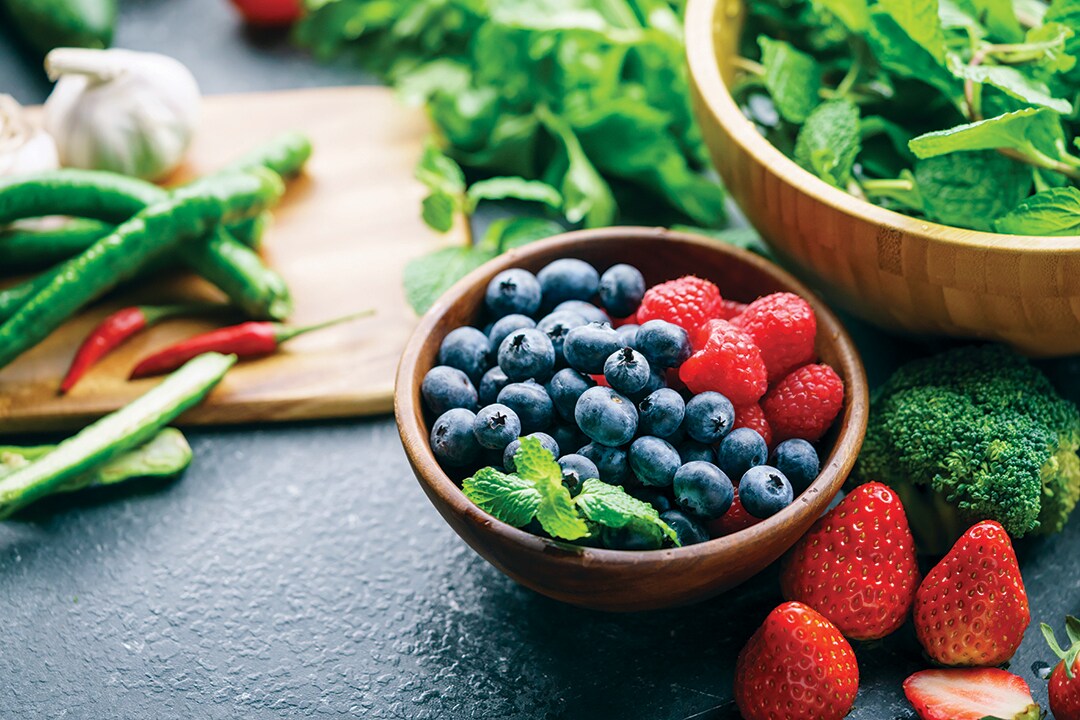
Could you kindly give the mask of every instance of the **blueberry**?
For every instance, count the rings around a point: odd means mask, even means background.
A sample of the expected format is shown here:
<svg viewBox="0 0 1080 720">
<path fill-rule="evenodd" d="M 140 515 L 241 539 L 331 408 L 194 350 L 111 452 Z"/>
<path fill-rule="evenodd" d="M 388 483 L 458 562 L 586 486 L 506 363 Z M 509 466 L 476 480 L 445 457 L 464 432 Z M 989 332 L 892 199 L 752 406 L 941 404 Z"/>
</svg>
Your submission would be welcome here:
<svg viewBox="0 0 1080 720">
<path fill-rule="evenodd" d="M 601 304 L 612 317 L 620 318 L 627 317 L 636 311 L 646 291 L 645 279 L 637 268 L 626 264 L 616 264 L 603 273 L 600 279 L 599 286 L 599 292 Z"/>
<path fill-rule="evenodd" d="M 491 366 L 490 344 L 486 335 L 476 328 L 470 327 L 460 327 L 452 331 L 443 339 L 438 356 L 438 364 L 456 368 L 464 372 L 473 383 L 478 383 L 487 369 Z"/>
<path fill-rule="evenodd" d="M 559 365 L 564 362 L 563 346 L 566 336 L 572 329 L 588 324 L 587 320 L 578 313 L 570 311 L 557 311 L 546 316 L 537 323 L 537 329 L 545 332 L 552 343 L 556 353 L 556 361 Z"/>
<path fill-rule="evenodd" d="M 499 273 L 490 282 L 487 288 L 485 297 L 486 305 L 493 316 L 497 318 L 512 314 L 534 315 L 541 305 L 541 289 L 539 281 L 532 273 L 520 268 L 513 268 Z"/>
<path fill-rule="evenodd" d="M 662 547 L 662 540 L 657 533 L 650 533 L 642 529 L 640 525 L 631 523 L 619 528 L 614 528 L 606 526 L 601 526 L 601 536 L 604 546 L 610 549 L 640 551 L 658 549 Z"/>
<path fill-rule="evenodd" d="M 670 486 L 678 469 L 681 465 L 681 459 L 677 450 L 669 443 L 663 439 L 651 436 L 644 436 L 636 439 L 631 445 L 629 451 L 629 459 L 631 467 L 635 475 L 643 484 L 656 487 Z"/>
<path fill-rule="evenodd" d="M 509 407 L 499 404 L 492 404 L 483 408 L 476 414 L 473 425 L 473 430 L 477 441 L 482 447 L 501 451 L 511 442 L 521 435 L 521 423 L 517 414 Z"/>
<path fill-rule="evenodd" d="M 580 315 L 585 318 L 587 322 L 606 323 L 610 323 L 610 317 L 600 308 L 588 302 L 577 300 L 567 300 L 554 307 L 553 312 L 569 311 Z"/>
<path fill-rule="evenodd" d="M 600 479 L 599 470 L 591 460 L 579 454 L 568 454 L 557 460 L 562 470 L 563 482 L 573 495 L 579 492 L 584 481 L 590 479 Z"/>
<path fill-rule="evenodd" d="M 424 400 L 429 410 L 438 415 L 454 408 L 466 408 L 472 410 L 477 407 L 478 397 L 477 391 L 465 373 L 455 368 L 440 365 L 433 368 L 426 373 L 422 382 L 421 391 Z"/>
<path fill-rule="evenodd" d="M 610 388 L 597 386 L 587 390 L 579 397 L 575 410 L 575 419 L 580 429 L 595 442 L 613 447 L 620 446 L 630 442 L 637 430 L 638 420 L 637 410 L 631 401 Z"/>
<path fill-rule="evenodd" d="M 473 433 L 473 424 L 475 415 L 472 411 L 462 408 L 454 408 L 440 415 L 433 425 L 430 436 L 430 442 L 433 452 L 438 460 L 445 465 L 457 467 L 466 466 L 475 461 L 480 456 L 480 448 Z"/>
<path fill-rule="evenodd" d="M 712 446 L 692 440 L 686 440 L 677 446 L 682 460 L 684 464 L 689 462 L 698 461 L 703 461 L 713 463 L 717 463 L 717 457 L 716 452 Z"/>
<path fill-rule="evenodd" d="M 789 480 L 776 468 L 766 465 L 759 465 L 749 469 L 742 477 L 739 483 L 739 495 L 742 506 L 751 516 L 762 519 L 772 516 L 792 503 L 793 499 L 793 490 Z"/>
<path fill-rule="evenodd" d="M 719 467 L 732 478 L 741 478 L 745 472 L 752 467 L 764 464 L 768 456 L 768 450 L 765 441 L 757 431 L 747 428 L 736 428 L 720 444 L 717 455 Z"/>
<path fill-rule="evenodd" d="M 584 392 L 597 384 L 591 378 L 578 372 L 571 368 L 564 368 L 556 373 L 546 385 L 548 393 L 560 415 L 566 420 L 574 421 L 577 401 Z"/>
<path fill-rule="evenodd" d="M 643 486 L 627 491 L 630 495 L 637 499 L 650 504 L 658 513 L 662 513 L 673 508 L 673 504 L 671 500 L 668 496 L 662 489 Z"/>
<path fill-rule="evenodd" d="M 668 387 L 664 371 L 650 366 L 650 373 L 648 381 L 643 388 L 630 396 L 635 402 L 639 402 L 657 390 Z"/>
<path fill-rule="evenodd" d="M 733 404 L 727 398 L 719 393 L 710 391 L 696 395 L 687 402 L 685 416 L 685 428 L 690 437 L 697 441 L 709 444 L 717 442 L 729 433 L 733 427 L 735 416 Z"/>
<path fill-rule="evenodd" d="M 812 444 L 802 439 L 791 439 L 782 442 L 774 448 L 769 460 L 770 464 L 782 472 L 790 480 L 795 496 L 805 491 L 818 475 L 820 470 L 820 461 L 817 452 Z"/>
<path fill-rule="evenodd" d="M 734 499 L 734 486 L 728 476 L 712 463 L 700 461 L 694 461 L 681 466 L 675 474 L 673 485 L 676 502 L 684 511 L 702 519 L 709 520 L 718 518 L 728 511 Z"/>
<path fill-rule="evenodd" d="M 678 367 L 690 357 L 692 351 L 688 333 L 678 325 L 661 320 L 650 320 L 639 327 L 636 335 L 635 348 L 645 356 L 654 367 L 661 368 Z"/>
<path fill-rule="evenodd" d="M 668 388 L 660 388 L 638 402 L 639 422 L 639 431 L 644 434 L 667 438 L 676 432 L 682 424 L 685 412 L 685 403 L 680 393 Z"/>
<path fill-rule="evenodd" d="M 502 341 L 510 334 L 517 330 L 523 329 L 536 328 L 536 323 L 533 319 L 521 314 L 513 314 L 502 317 L 492 324 L 491 328 L 487 332 L 492 353 L 497 353 Z"/>
<path fill-rule="evenodd" d="M 565 358 L 572 368 L 591 375 L 603 373 L 606 360 L 615 352 L 624 347 L 622 338 L 606 323 L 590 323 L 586 325 L 574 328 L 567 334 L 563 347 Z"/>
<path fill-rule="evenodd" d="M 496 366 L 487 371 L 481 379 L 479 389 L 479 400 L 481 404 L 488 405 L 496 402 L 499 392 L 510 382 L 503 370 Z"/>
<path fill-rule="evenodd" d="M 639 325 L 630 323 L 622 325 L 615 329 L 622 339 L 626 346 L 634 348 L 635 346 Z"/>
<path fill-rule="evenodd" d="M 497 402 L 511 408 L 519 417 L 522 427 L 522 432 L 526 434 L 548 429 L 553 420 L 554 408 L 550 398 L 543 386 L 530 380 L 525 382 L 508 384 L 500 391 L 497 397 Z"/>
<path fill-rule="evenodd" d="M 560 448 L 566 449 L 579 448 L 588 443 L 589 439 L 582 433 L 572 421 L 568 423 L 555 423 L 548 431 Z"/>
<path fill-rule="evenodd" d="M 591 443 L 580 448 L 578 453 L 595 463 L 600 473 L 600 479 L 608 484 L 619 485 L 625 485 L 631 478 L 631 473 L 627 453 L 621 449 L 607 446 L 597 443 Z"/>
<path fill-rule="evenodd" d="M 596 293 L 600 282 L 599 274 L 593 266 L 583 260 L 571 258 L 563 258 L 552 262 L 536 274 L 541 287 L 544 307 L 553 307 L 567 300 L 589 301 Z"/>
<path fill-rule="evenodd" d="M 542 382 L 550 378 L 555 366 L 555 353 L 552 343 L 544 332 L 534 328 L 517 330 L 509 334 L 502 342 L 498 351 L 498 364 L 511 380 L 520 381 L 532 378 Z"/>
<path fill-rule="evenodd" d="M 686 514 L 675 509 L 661 512 L 660 517 L 675 533 L 681 546 L 687 546 L 702 543 L 709 540 L 709 535 L 705 527 L 699 522 Z"/>
<path fill-rule="evenodd" d="M 507 445 L 503 453 L 503 463 L 504 469 L 508 472 L 514 472 L 516 468 L 514 461 L 514 457 L 521 445 L 521 438 L 517 438 Z M 559 449 L 558 445 L 550 435 L 542 432 L 537 432 L 524 436 L 539 440 L 542 447 L 551 453 L 553 459 L 559 457 Z"/>
<path fill-rule="evenodd" d="M 624 347 L 614 353 L 605 361 L 604 370 L 604 376 L 611 387 L 622 394 L 628 396 L 640 391 L 649 383 L 651 372 L 647 360 L 638 352 L 628 347 Z"/>
</svg>

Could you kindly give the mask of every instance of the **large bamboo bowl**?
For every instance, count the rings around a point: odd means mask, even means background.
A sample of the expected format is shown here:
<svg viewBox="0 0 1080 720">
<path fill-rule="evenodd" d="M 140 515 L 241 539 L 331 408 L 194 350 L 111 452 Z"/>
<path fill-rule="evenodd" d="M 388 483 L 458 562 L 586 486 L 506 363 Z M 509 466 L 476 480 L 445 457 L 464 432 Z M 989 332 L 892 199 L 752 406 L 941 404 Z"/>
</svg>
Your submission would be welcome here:
<svg viewBox="0 0 1080 720">
<path fill-rule="evenodd" d="M 856 460 L 866 428 L 868 413 L 867 385 L 864 370 L 852 341 L 831 311 L 789 274 L 756 255 L 711 240 L 657 229 L 612 228 L 570 233 L 519 248 L 490 261 L 457 283 L 424 315 L 401 357 L 395 389 L 395 413 L 405 453 L 425 494 L 449 525 L 479 554 L 511 578 L 547 596 L 580 606 L 611 611 L 649 610 L 701 601 L 738 585 L 777 559 L 807 531 L 838 492 Z M 429 421 L 422 408 L 421 381 L 435 362 L 442 339 L 454 328 L 475 322 L 483 306 L 485 290 L 491 278 L 509 267 L 523 267 L 535 272 L 559 257 L 577 257 L 593 263 L 600 271 L 620 261 L 638 266 L 651 284 L 690 273 L 716 281 L 727 297 L 747 302 L 762 294 L 780 291 L 799 293 L 813 305 L 818 318 L 817 352 L 845 381 L 844 408 L 819 447 L 823 461 L 820 476 L 793 504 L 769 519 L 730 536 L 687 547 L 641 552 L 586 548 L 553 542 L 500 522 L 476 507 L 438 464 L 429 446 Z"/>
<path fill-rule="evenodd" d="M 930 334 L 1003 341 L 1032 356 L 1057 356 L 1080 353 L 1080 237 L 1011 236 L 960 229 L 916 219 L 867 203 L 833 187 L 798 166 L 763 138 L 743 115 L 726 86 L 734 79 L 733 59 L 737 52 L 744 11 L 742 0 L 691 0 L 686 14 L 687 46 L 696 113 L 714 162 L 736 202 L 784 263 L 832 302 L 880 326 L 918 335 Z"/>
</svg>

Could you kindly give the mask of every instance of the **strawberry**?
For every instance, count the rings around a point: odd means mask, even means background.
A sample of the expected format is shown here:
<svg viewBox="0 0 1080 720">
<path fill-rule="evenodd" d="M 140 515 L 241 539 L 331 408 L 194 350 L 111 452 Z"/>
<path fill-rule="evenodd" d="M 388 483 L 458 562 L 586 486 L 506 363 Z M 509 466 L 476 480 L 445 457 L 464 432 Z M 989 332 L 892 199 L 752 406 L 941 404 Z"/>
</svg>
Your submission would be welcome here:
<svg viewBox="0 0 1080 720">
<path fill-rule="evenodd" d="M 1056 720 L 1080 720 L 1080 620 L 1069 615 L 1066 619 L 1066 629 L 1068 638 L 1071 644 L 1067 650 L 1062 650 L 1057 641 L 1052 629 L 1045 623 L 1041 624 L 1041 629 L 1052 650 L 1061 660 L 1051 672 L 1048 689 L 1050 709 Z"/>
<path fill-rule="evenodd" d="M 739 654 L 734 685 L 735 701 L 744 720 L 841 720 L 852 707 L 858 690 L 859 672 L 855 656 L 847 640 L 828 620 L 811 608 L 798 602 L 787 602 L 774 609 Z"/>
<path fill-rule="evenodd" d="M 924 579 L 916 594 L 914 609 L 914 622 L 918 639 L 929 656 L 939 664 L 954 666 L 993 666 L 1002 664 L 1013 656 L 1030 621 L 1028 600 L 1013 547 L 1007 533 L 998 522 L 987 520 L 973 525 Z"/>
<path fill-rule="evenodd" d="M 905 680 L 903 687 L 906 696 L 922 720 L 981 720 L 988 718 L 1007 720 L 1039 720 L 1041 713 L 1039 705 L 1034 702 L 1028 686 L 1022 678 L 997 668 L 968 668 L 964 669 L 939 669 L 917 672 Z"/>
<path fill-rule="evenodd" d="M 815 523 L 784 560 L 781 573 L 781 586 L 785 599 L 799 601 L 811 606 L 827 618 L 848 638 L 863 640 L 879 639 L 895 631 L 902 625 L 911 609 L 920 582 L 914 542 L 902 504 L 893 490 L 881 483 L 868 483 L 858 487 L 831 511 Z"/>
</svg>

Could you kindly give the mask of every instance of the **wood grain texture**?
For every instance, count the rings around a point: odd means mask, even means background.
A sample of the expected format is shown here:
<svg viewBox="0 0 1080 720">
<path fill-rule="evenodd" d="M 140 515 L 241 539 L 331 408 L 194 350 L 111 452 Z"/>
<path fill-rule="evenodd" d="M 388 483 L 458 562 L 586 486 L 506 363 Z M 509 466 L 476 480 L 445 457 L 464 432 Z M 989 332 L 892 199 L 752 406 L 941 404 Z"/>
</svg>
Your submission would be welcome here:
<svg viewBox="0 0 1080 720">
<path fill-rule="evenodd" d="M 831 301 L 885 328 L 918 335 L 943 335 L 1001 341 L 1033 356 L 1059 356 L 1080 353 L 1080 237 L 1009 236 L 948 227 L 886 210 L 834 188 L 798 166 L 764 139 L 743 115 L 726 88 L 734 77 L 733 65 L 744 13 L 742 0 L 690 0 L 686 23 L 688 52 L 696 111 L 717 169 L 740 207 L 782 260 Z"/>
<path fill-rule="evenodd" d="M 688 604 L 712 597 L 745 581 L 781 556 L 819 517 L 846 480 L 861 446 L 867 423 L 868 399 L 865 373 L 853 343 L 831 311 L 795 278 L 759 256 L 707 239 L 658 229 L 613 228 L 570 233 L 526 246 L 487 263 L 457 284 L 422 318 L 403 355 L 396 384 L 395 411 L 405 452 L 423 489 L 445 520 L 473 549 L 512 579 L 551 598 L 581 606 L 612 611 L 637 611 Z M 428 439 L 430 418 L 424 418 L 420 390 L 423 375 L 434 365 L 441 340 L 454 328 L 475 322 L 490 278 L 508 267 L 522 267 L 535 271 L 559 257 L 577 257 L 593 263 L 601 271 L 620 261 L 639 266 L 650 284 L 692 273 L 716 281 L 725 297 L 747 302 L 763 294 L 780 291 L 798 292 L 814 306 L 818 320 L 817 349 L 821 359 L 834 367 L 846 383 L 844 410 L 820 447 L 823 462 L 820 476 L 789 508 L 753 527 L 727 537 L 684 548 L 639 552 L 580 548 L 552 542 L 499 522 L 472 504 L 433 458 Z"/>
<path fill-rule="evenodd" d="M 202 131 L 177 182 L 214 170 L 282 130 L 297 129 L 310 134 L 315 149 L 305 175 L 292 181 L 264 241 L 264 257 L 288 280 L 297 307 L 291 322 L 306 324 L 367 308 L 377 309 L 374 317 L 297 338 L 275 356 L 237 365 L 205 404 L 184 415 L 181 424 L 264 422 L 386 413 L 391 409 L 394 373 L 401 352 L 416 320 L 401 290 L 402 269 L 409 259 L 427 252 L 443 241 L 423 225 L 418 213 L 424 189 L 412 176 L 427 126 L 421 112 L 403 108 L 386 88 L 358 87 L 208 97 L 205 101 Z M 173 302 L 185 298 L 221 299 L 217 291 L 195 276 L 181 275 L 171 278 L 154 278 L 88 309 L 0 373 L 0 432 L 71 429 L 117 408 L 146 391 L 159 380 L 126 381 L 138 357 L 213 326 L 205 321 L 173 320 L 139 335 L 93 369 L 68 397 L 57 397 L 56 388 L 81 339 L 107 313 L 133 302 Z"/>
</svg>

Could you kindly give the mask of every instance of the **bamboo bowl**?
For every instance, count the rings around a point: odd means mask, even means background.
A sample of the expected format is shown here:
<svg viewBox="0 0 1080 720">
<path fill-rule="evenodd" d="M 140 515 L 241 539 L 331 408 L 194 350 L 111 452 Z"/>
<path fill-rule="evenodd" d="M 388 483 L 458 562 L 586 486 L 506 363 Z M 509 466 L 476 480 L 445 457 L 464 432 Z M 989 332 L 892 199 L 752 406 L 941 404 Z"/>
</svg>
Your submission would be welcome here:
<svg viewBox="0 0 1080 720">
<path fill-rule="evenodd" d="M 741 0 L 690 0 L 686 20 L 687 47 L 696 113 L 716 166 L 736 202 L 781 260 L 811 286 L 820 289 L 829 301 L 882 327 L 917 335 L 941 335 L 1002 341 L 1029 355 L 1049 357 L 1080 353 L 1080 237 L 1009 236 L 944 226 L 886 210 L 836 189 L 803 169 L 770 144 L 743 115 L 728 90 L 745 9 Z"/>
<path fill-rule="evenodd" d="M 615 228 L 571 233 L 515 250 L 483 265 L 455 285 L 423 317 L 403 353 L 395 388 L 395 412 L 402 442 L 419 484 L 444 519 L 475 551 L 512 579 L 551 598 L 581 606 L 612 611 L 636 611 L 688 604 L 714 596 L 741 583 L 777 559 L 805 533 L 839 491 L 858 454 L 866 428 L 868 407 L 866 377 L 854 345 L 834 315 L 797 280 L 771 263 L 755 255 L 706 239 L 657 229 Z M 454 328 L 474 322 L 482 308 L 486 286 L 497 273 L 514 266 L 536 271 L 559 257 L 576 257 L 592 262 L 601 271 L 620 261 L 640 267 L 650 284 L 691 273 L 716 281 L 726 296 L 746 302 L 766 293 L 788 291 L 800 294 L 814 306 L 818 320 L 817 350 L 822 360 L 834 367 L 846 383 L 845 405 L 837 421 L 820 446 L 823 462 L 820 476 L 790 507 L 753 527 L 727 537 L 684 548 L 637 552 L 584 548 L 547 540 L 500 522 L 473 505 L 438 464 L 429 446 L 429 420 L 423 412 L 420 389 L 423 377 L 434 364 L 442 339 Z"/>
</svg>

